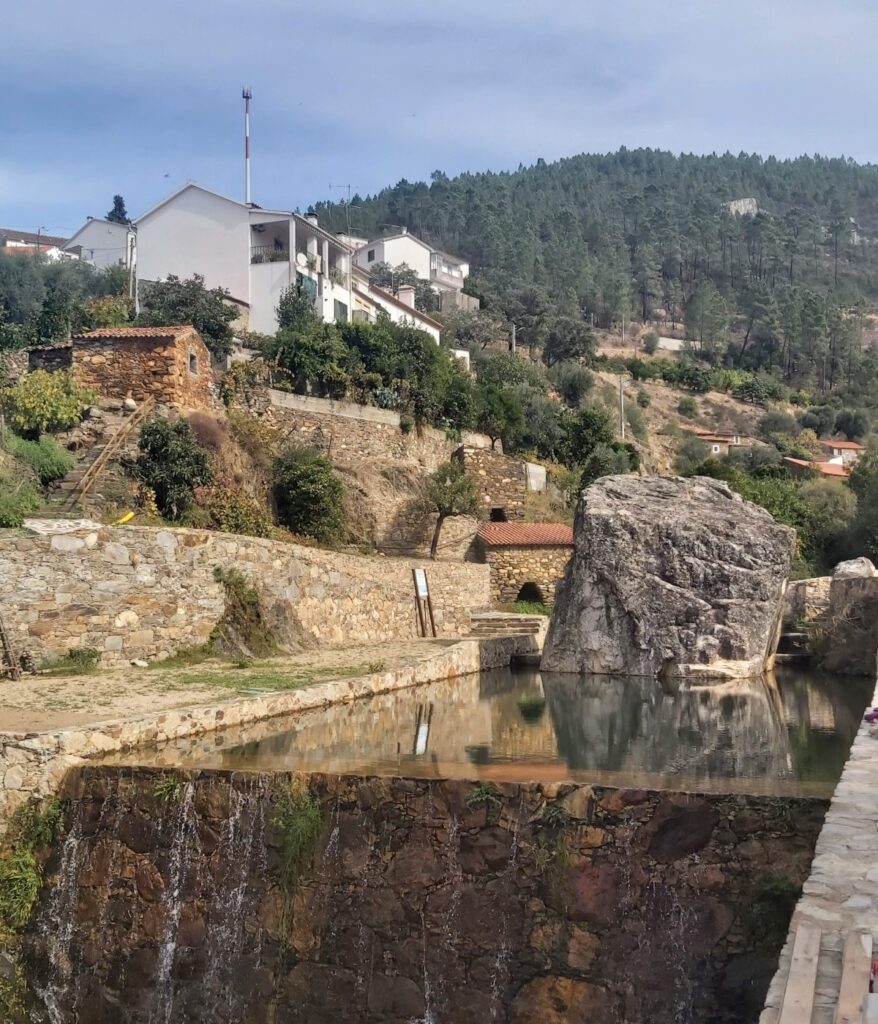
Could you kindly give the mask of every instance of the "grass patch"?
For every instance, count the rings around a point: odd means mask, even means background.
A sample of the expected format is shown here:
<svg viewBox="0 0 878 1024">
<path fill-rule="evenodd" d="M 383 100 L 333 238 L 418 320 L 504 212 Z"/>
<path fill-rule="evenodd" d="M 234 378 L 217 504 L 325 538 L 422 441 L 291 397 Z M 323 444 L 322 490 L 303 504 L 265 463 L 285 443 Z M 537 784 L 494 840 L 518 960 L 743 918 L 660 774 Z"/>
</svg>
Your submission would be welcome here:
<svg viewBox="0 0 878 1024">
<path fill-rule="evenodd" d="M 280 691 L 300 689 L 323 681 L 361 676 L 373 671 L 381 671 L 371 667 L 375 662 L 367 666 L 359 665 L 290 670 L 281 668 L 261 667 L 256 663 L 236 670 L 231 662 L 227 670 L 206 671 L 196 674 L 181 675 L 167 681 L 167 689 L 181 689 L 191 687 L 211 686 L 240 692 L 249 689 L 260 689 Z"/>
<path fill-rule="evenodd" d="M 528 601 L 516 601 L 511 607 L 512 611 L 519 614 L 551 616 L 551 607 L 545 603 Z"/>
<path fill-rule="evenodd" d="M 162 670 L 180 668 L 188 668 L 202 663 L 213 656 L 209 648 L 205 646 L 183 648 L 175 654 L 165 659 L 148 663 L 148 669 L 153 670 L 158 669 Z"/>
<path fill-rule="evenodd" d="M 5 450 L 16 459 L 30 467 L 44 486 L 62 478 L 75 466 L 75 460 L 69 452 L 62 448 L 51 438 L 43 437 L 38 440 L 28 440 L 8 431 L 0 434 L 0 443 Z"/>
<path fill-rule="evenodd" d="M 39 667 L 40 674 L 59 676 L 64 675 L 87 675 L 95 673 L 99 666 L 101 656 L 99 651 L 92 648 L 85 647 L 70 649 L 66 655 L 60 657 L 44 660 Z"/>
<path fill-rule="evenodd" d="M 177 776 L 168 776 L 157 783 L 153 790 L 154 796 L 163 803 L 168 804 L 175 801 L 178 797 L 182 789 L 183 785 L 182 779 Z"/>
</svg>

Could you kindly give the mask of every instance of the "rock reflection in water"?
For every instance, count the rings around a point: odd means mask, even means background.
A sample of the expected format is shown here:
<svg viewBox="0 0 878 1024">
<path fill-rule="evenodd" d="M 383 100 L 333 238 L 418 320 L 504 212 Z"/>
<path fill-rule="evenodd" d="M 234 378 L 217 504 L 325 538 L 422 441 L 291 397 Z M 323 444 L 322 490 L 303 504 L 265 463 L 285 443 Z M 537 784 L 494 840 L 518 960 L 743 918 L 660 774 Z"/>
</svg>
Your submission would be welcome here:
<svg viewBox="0 0 878 1024">
<path fill-rule="evenodd" d="M 435 777 L 477 777 L 507 780 L 591 779 L 616 785 L 681 786 L 756 792 L 825 795 L 834 789 L 870 691 L 868 684 L 787 670 L 769 678 L 667 689 L 651 679 L 541 675 L 532 671 L 498 671 L 396 692 L 169 744 L 137 758 L 137 763 L 272 770 L 300 770 Z"/>
</svg>

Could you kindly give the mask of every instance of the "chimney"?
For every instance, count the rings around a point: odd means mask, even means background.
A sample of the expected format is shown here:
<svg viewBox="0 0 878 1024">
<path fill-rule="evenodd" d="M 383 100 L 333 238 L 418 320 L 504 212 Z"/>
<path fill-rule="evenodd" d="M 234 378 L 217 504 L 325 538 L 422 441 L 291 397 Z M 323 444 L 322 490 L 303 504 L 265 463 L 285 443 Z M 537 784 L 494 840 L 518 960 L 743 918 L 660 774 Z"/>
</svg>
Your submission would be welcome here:
<svg viewBox="0 0 878 1024">
<path fill-rule="evenodd" d="M 401 229 L 401 234 L 406 235 L 407 235 L 409 229 L 405 226 L 404 225 Z"/>
<path fill-rule="evenodd" d="M 306 214 L 305 219 L 311 224 L 316 227 L 319 226 L 319 223 L 317 215 L 312 213 L 308 213 L 310 214 Z"/>
<path fill-rule="evenodd" d="M 410 285 L 400 285 L 397 290 L 397 298 L 405 305 L 413 309 L 415 308 L 415 288 Z"/>
</svg>

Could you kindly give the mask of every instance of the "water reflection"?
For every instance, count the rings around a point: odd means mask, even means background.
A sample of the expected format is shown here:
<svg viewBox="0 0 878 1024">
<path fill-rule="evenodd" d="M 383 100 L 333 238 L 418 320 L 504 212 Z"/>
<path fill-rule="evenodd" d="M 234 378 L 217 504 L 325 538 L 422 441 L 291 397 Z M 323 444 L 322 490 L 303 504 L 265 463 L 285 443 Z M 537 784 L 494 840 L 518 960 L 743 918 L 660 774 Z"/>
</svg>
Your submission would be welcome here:
<svg viewBox="0 0 878 1024">
<path fill-rule="evenodd" d="M 506 781 L 579 779 L 618 785 L 829 796 L 837 781 L 871 691 L 868 681 L 842 680 L 784 669 L 768 679 L 666 688 L 652 680 L 541 674 L 531 671 L 497 671 L 380 696 L 344 706 L 321 709 L 164 746 L 137 759 L 138 763 L 272 770 L 314 770 L 345 773 L 480 777 Z"/>
</svg>

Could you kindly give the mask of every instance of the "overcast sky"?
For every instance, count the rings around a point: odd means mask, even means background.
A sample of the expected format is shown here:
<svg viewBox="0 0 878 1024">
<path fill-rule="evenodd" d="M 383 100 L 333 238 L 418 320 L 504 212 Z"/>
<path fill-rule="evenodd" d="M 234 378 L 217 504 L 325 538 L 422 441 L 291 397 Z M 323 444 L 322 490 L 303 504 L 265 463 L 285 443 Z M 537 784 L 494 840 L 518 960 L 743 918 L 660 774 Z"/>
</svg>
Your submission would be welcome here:
<svg viewBox="0 0 878 1024">
<path fill-rule="evenodd" d="M 89 215 L 104 215 L 115 192 L 123 194 L 132 217 L 189 179 L 237 196 L 243 194 L 241 85 L 253 87 L 253 199 L 264 206 L 291 208 L 343 193 L 328 186 L 349 183 L 362 195 L 405 178 L 427 180 L 432 171 L 503 169 L 583 152 L 650 146 L 688 152 L 751 151 L 790 157 L 807 151 L 877 161 L 875 46 L 878 35 L 878 5 L 872 0 L 490 0 L 312 0 L 148 0 L 144 4 L 115 0 L 0 0 L 2 114 L 0 124 L 0 226 L 69 234 Z"/>
</svg>

